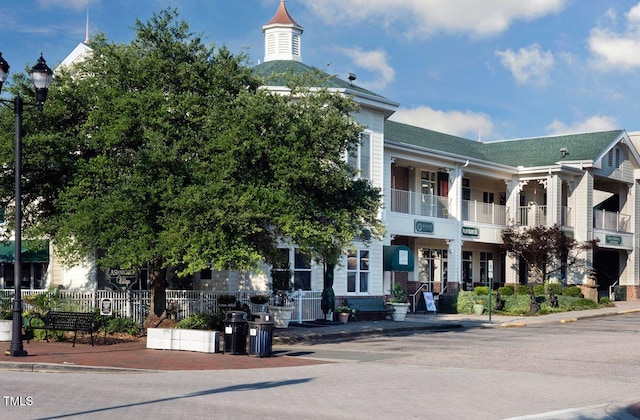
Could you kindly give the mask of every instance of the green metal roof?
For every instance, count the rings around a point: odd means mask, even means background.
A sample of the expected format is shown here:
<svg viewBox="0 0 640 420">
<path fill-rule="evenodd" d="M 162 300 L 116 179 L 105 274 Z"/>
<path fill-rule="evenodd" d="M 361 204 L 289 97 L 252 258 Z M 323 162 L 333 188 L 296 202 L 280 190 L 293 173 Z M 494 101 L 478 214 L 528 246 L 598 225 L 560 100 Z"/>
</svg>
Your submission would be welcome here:
<svg viewBox="0 0 640 420">
<path fill-rule="evenodd" d="M 323 80 L 319 83 L 314 83 L 314 85 L 332 89 L 343 89 L 368 95 L 383 98 L 382 96 L 373 92 L 340 79 L 317 68 L 292 60 L 273 60 L 258 65 L 253 69 L 257 75 L 266 79 L 265 86 L 287 86 L 287 76 L 299 76 L 312 73 L 317 72 Z"/>
<path fill-rule="evenodd" d="M 458 155 L 464 158 L 476 159 L 515 167 L 520 166 L 531 167 L 552 165 L 564 161 L 593 161 L 615 141 L 622 135 L 623 130 L 616 130 L 599 132 L 521 139 L 508 140 L 485 143 L 470 140 L 402 123 L 386 120 L 385 125 L 385 140 L 403 143 Z M 565 148 L 569 153 L 563 157 L 559 150 Z"/>
</svg>

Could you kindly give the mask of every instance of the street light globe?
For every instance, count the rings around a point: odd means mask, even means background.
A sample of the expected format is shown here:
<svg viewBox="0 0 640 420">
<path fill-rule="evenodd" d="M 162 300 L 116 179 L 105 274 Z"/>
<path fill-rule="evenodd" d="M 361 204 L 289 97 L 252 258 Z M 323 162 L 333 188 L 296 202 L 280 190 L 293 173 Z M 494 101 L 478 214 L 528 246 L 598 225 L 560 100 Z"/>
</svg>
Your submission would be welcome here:
<svg viewBox="0 0 640 420">
<path fill-rule="evenodd" d="M 39 105 L 42 105 L 46 99 L 48 90 L 53 78 L 53 72 L 47 65 L 45 60 L 41 54 L 41 56 L 31 70 L 31 77 L 36 89 L 36 100 Z"/>
</svg>

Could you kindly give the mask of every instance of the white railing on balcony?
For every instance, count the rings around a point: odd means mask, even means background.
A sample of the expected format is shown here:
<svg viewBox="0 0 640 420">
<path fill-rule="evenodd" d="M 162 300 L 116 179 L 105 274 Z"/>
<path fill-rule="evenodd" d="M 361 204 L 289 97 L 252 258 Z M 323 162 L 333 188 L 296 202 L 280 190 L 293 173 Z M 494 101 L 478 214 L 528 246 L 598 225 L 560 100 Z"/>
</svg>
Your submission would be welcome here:
<svg viewBox="0 0 640 420">
<path fill-rule="evenodd" d="M 391 189 L 391 211 L 408 214 L 444 218 L 448 218 L 448 197 L 444 197 L 428 194 L 424 194 L 401 190 Z"/>
<path fill-rule="evenodd" d="M 547 225 L 547 205 L 539 205 L 533 204 L 528 206 L 522 206 L 518 207 L 517 223 L 522 226 L 543 226 Z"/>
<path fill-rule="evenodd" d="M 620 232 L 631 232 L 631 228 L 630 224 L 631 216 L 617 212 L 602 210 L 594 210 L 594 228 Z"/>
<path fill-rule="evenodd" d="M 507 215 L 506 206 L 501 205 L 497 205 L 493 203 L 486 203 L 475 201 L 462 200 L 462 220 L 471 222 L 491 224 L 502 225 L 506 225 Z"/>
</svg>

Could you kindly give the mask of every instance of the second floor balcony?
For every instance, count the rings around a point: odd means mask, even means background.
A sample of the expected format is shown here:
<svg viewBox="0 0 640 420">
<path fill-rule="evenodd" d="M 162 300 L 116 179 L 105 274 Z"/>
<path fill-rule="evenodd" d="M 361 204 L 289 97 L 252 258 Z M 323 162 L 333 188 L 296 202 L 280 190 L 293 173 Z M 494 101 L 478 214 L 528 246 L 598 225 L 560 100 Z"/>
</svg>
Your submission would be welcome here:
<svg viewBox="0 0 640 420">
<path fill-rule="evenodd" d="M 518 207 L 516 218 L 517 224 L 521 226 L 548 226 L 559 222 L 553 220 L 548 214 L 548 206 L 533 204 L 531 205 Z M 572 209 L 566 206 L 562 206 L 559 223 L 562 226 L 573 226 L 574 224 Z"/>
<path fill-rule="evenodd" d="M 480 223 L 500 225 L 507 225 L 507 208 L 503 205 L 497 205 L 493 203 L 487 203 L 475 201 L 462 200 L 462 220 L 471 222 Z"/>
<path fill-rule="evenodd" d="M 391 189 L 391 211 L 401 213 L 424 216 L 443 218 L 448 218 L 449 214 L 448 209 L 448 197 L 443 197 L 430 194 L 423 194 L 405 190 Z"/>
<path fill-rule="evenodd" d="M 593 224 L 594 228 L 611 231 L 631 233 L 631 216 L 617 212 L 602 210 L 594 210 L 594 222 Z"/>
</svg>

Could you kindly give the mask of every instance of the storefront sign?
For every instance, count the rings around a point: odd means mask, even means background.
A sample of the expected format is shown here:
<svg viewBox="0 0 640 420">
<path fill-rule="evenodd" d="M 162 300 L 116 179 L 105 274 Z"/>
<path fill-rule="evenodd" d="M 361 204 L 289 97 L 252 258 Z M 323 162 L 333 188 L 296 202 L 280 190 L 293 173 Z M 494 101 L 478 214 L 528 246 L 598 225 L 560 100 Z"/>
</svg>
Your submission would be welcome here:
<svg viewBox="0 0 640 420">
<path fill-rule="evenodd" d="M 605 243 L 611 245 L 621 245 L 622 243 L 622 238 L 621 236 L 611 235 L 606 235 L 605 239 Z"/>
<path fill-rule="evenodd" d="M 479 237 L 479 229 L 474 227 L 464 227 L 463 225 L 462 230 L 462 235 L 467 236 Z"/>
<path fill-rule="evenodd" d="M 133 285 L 137 283 L 138 277 L 137 269 L 128 269 L 110 268 L 108 271 L 108 277 L 111 284 L 114 288 L 125 291 L 130 289 Z"/>
<path fill-rule="evenodd" d="M 416 220 L 414 226 L 414 231 L 417 233 L 433 233 L 434 229 L 434 226 L 432 222 Z"/>
</svg>

